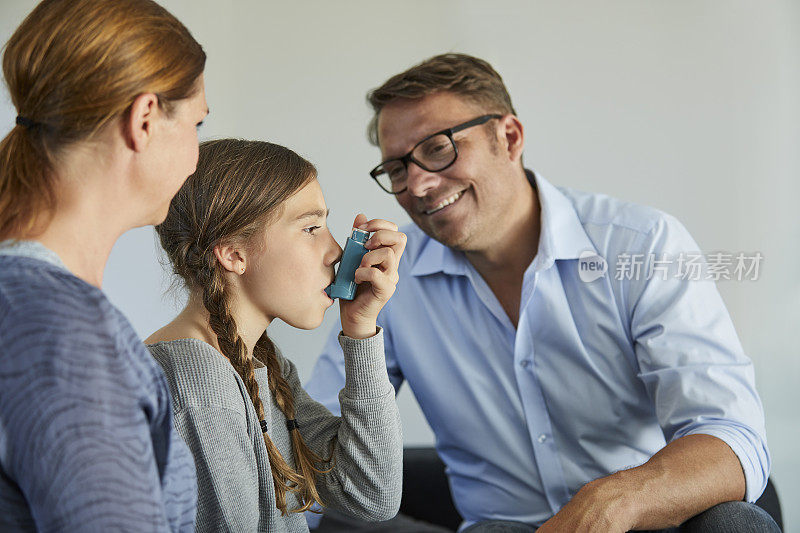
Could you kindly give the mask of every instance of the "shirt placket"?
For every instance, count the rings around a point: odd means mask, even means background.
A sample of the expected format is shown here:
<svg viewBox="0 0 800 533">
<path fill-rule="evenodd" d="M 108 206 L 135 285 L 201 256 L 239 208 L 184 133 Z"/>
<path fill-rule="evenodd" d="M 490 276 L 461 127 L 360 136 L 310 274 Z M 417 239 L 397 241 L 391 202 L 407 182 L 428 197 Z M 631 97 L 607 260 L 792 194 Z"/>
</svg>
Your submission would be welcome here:
<svg viewBox="0 0 800 533">
<path fill-rule="evenodd" d="M 541 283 L 540 278 L 553 274 L 556 268 L 551 265 L 550 269 L 540 272 L 529 270 L 523 279 L 522 304 L 514 346 L 514 354 L 515 374 L 536 464 L 548 504 L 554 514 L 569 501 L 570 497 L 562 469 L 558 451 L 553 435 L 550 419 L 545 400 L 535 369 L 535 341 L 530 326 L 532 320 L 547 320 L 546 312 L 536 312 L 537 306 L 542 304 L 535 291 L 537 282 Z"/>
</svg>

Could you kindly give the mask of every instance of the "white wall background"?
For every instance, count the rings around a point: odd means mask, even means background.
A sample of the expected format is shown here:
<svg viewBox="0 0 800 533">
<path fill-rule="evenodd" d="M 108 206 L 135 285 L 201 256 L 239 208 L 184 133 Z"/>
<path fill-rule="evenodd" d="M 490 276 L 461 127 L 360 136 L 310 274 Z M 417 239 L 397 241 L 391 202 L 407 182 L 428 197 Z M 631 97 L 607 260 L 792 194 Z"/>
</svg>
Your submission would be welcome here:
<svg viewBox="0 0 800 533">
<path fill-rule="evenodd" d="M 393 199 L 374 186 L 366 173 L 379 160 L 379 153 L 365 141 L 365 126 L 370 116 L 364 94 L 393 74 L 429 56 L 446 51 L 466 52 L 488 59 L 504 77 L 527 134 L 526 162 L 556 184 L 608 194 L 667 210 L 685 223 L 705 251 L 761 251 L 765 257 L 760 280 L 752 282 L 721 282 L 719 286 L 747 351 L 755 363 L 774 461 L 772 475 L 781 494 L 788 531 L 800 531 L 800 480 L 799 351 L 796 334 L 800 325 L 800 215 L 797 208 L 800 189 L 800 4 L 790 0 L 560 1 L 380 1 L 372 0 L 275 2 L 271 1 L 164 0 L 164 4 L 187 25 L 208 52 L 206 80 L 210 114 L 201 133 L 205 138 L 229 136 L 270 140 L 290 146 L 316 164 L 331 213 L 330 225 L 336 236 L 345 236 L 357 211 L 405 223 L 408 219 Z M 105 289 L 144 337 L 173 317 L 179 297 L 161 295 L 170 282 L 159 267 L 152 229 L 128 232 L 114 248 L 106 273 Z M 270 331 L 307 378 L 325 336 L 337 319 L 332 311 L 321 329 L 311 332 L 297 331 L 278 323 Z M 433 437 L 406 387 L 400 396 L 407 444 L 430 444 Z M 29 0 L 3 0 L 0 6 L 0 41 L 4 42 L 36 2 Z M 5 90 L 0 97 L 0 134 L 11 128 L 15 114 Z"/>
</svg>

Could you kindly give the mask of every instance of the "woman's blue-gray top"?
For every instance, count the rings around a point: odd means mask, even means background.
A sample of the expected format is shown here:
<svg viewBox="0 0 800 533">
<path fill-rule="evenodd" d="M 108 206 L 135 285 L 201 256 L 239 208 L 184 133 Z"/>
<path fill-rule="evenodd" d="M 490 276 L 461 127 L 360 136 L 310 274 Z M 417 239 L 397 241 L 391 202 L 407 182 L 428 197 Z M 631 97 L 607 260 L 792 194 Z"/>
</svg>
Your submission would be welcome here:
<svg viewBox="0 0 800 533">
<path fill-rule="evenodd" d="M 167 382 L 162 372 L 128 322 L 100 290 L 72 275 L 53 252 L 35 242 L 0 243 L 0 531 L 193 531 L 196 511 L 196 473 L 190 452 L 174 428 Z"/>
</svg>

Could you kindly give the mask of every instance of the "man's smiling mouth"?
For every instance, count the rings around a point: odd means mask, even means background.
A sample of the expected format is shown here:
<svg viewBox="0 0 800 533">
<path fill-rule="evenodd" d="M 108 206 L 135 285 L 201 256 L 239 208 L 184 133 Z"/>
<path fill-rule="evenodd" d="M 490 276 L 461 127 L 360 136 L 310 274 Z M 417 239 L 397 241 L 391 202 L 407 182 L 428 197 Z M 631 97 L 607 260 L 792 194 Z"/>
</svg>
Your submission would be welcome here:
<svg viewBox="0 0 800 533">
<path fill-rule="evenodd" d="M 458 200 L 462 196 L 464 191 L 460 191 L 445 199 L 430 210 L 426 210 L 423 212 L 427 215 L 431 215 L 452 204 Z"/>
</svg>

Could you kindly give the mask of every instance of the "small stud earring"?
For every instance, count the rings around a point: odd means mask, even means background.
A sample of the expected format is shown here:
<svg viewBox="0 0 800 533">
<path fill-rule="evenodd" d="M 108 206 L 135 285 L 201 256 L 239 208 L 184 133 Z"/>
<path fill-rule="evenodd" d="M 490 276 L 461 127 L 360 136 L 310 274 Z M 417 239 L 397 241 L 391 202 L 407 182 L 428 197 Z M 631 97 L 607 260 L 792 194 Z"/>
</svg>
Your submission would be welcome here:
<svg viewBox="0 0 800 533">
<path fill-rule="evenodd" d="M 240 273 L 240 274 L 244 274 L 245 270 L 244 266 L 243 268 L 242 266 Z"/>
</svg>

